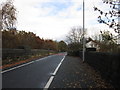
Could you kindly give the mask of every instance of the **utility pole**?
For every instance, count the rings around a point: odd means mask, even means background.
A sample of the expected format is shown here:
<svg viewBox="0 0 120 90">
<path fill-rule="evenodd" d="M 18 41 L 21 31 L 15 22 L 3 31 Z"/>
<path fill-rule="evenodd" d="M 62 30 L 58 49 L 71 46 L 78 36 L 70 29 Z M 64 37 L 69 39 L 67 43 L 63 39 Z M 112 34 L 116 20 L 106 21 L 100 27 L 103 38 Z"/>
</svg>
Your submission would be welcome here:
<svg viewBox="0 0 120 90">
<path fill-rule="evenodd" d="M 85 23 L 84 17 L 85 19 L 84 15 L 85 17 L 84 8 L 84 0 L 83 1 L 83 63 L 85 60 L 85 39 L 84 34 L 85 36 L 85 25 L 84 27 Z"/>
</svg>

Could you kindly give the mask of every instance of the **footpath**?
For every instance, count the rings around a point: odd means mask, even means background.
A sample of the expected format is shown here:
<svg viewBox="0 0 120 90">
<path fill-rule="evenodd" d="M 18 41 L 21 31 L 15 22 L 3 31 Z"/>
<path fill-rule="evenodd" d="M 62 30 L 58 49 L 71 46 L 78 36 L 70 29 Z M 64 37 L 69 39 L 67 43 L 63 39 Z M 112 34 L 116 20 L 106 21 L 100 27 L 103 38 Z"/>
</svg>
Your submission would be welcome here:
<svg viewBox="0 0 120 90">
<path fill-rule="evenodd" d="M 66 57 L 59 69 L 49 88 L 113 88 L 113 86 L 108 83 L 103 79 L 101 77 L 98 72 L 97 72 L 90 66 L 86 63 L 83 63 L 81 59 L 79 57 L 75 57 L 67 56 Z"/>
</svg>

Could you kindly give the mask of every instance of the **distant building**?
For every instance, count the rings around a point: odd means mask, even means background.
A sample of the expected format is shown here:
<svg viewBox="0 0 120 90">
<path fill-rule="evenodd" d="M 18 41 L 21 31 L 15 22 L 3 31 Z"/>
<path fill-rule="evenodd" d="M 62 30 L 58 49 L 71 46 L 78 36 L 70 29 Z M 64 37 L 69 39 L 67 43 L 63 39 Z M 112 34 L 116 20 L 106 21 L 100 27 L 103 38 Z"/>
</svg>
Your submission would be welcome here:
<svg viewBox="0 0 120 90">
<path fill-rule="evenodd" d="M 92 41 L 91 41 L 87 43 L 86 44 L 86 48 L 96 48 L 96 51 L 99 51 L 100 47 L 99 49 L 99 45 Z"/>
<path fill-rule="evenodd" d="M 92 38 L 89 38 L 86 43 L 86 48 L 96 48 L 96 51 L 99 51 L 100 47 L 99 48 L 100 43 L 96 41 L 91 39 Z"/>
</svg>

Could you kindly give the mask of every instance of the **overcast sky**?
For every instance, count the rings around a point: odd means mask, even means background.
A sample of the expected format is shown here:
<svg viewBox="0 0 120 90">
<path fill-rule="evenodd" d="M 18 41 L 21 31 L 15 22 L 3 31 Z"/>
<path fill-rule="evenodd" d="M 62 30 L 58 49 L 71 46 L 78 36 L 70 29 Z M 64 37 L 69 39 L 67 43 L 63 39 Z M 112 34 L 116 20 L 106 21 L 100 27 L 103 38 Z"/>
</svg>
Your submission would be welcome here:
<svg viewBox="0 0 120 90">
<path fill-rule="evenodd" d="M 20 30 L 31 31 L 42 38 L 48 39 L 59 40 L 65 39 L 65 37 L 70 30 L 72 26 L 82 26 L 83 20 L 83 13 L 82 8 L 83 10 L 82 0 L 14 0 L 14 4 L 17 9 L 18 13 L 17 17 L 18 21 L 17 22 L 17 29 Z M 87 34 L 92 35 L 96 34 L 101 30 L 108 28 L 107 26 L 103 24 L 99 24 L 97 21 L 97 18 L 99 14 L 99 12 L 95 12 L 93 9 L 93 7 L 94 5 L 101 8 L 102 10 L 106 10 L 107 8 L 107 6 L 102 3 L 102 0 L 85 0 L 85 28 L 87 28 Z M 0 0 L 0 3 L 4 1 L 6 0 Z"/>
</svg>

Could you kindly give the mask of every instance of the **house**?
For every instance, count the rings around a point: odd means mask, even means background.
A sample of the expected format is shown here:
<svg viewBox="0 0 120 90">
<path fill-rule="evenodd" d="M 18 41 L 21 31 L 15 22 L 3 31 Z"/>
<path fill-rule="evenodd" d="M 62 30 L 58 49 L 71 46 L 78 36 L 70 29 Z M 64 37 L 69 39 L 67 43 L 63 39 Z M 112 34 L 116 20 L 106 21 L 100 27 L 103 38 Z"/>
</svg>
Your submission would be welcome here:
<svg viewBox="0 0 120 90">
<path fill-rule="evenodd" d="M 99 51 L 100 47 L 99 48 L 100 43 L 98 41 L 94 40 L 93 41 L 90 37 L 86 42 L 86 48 L 91 48 L 91 50 L 94 48 L 96 48 L 96 51 Z"/>
</svg>

